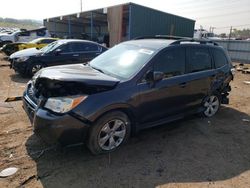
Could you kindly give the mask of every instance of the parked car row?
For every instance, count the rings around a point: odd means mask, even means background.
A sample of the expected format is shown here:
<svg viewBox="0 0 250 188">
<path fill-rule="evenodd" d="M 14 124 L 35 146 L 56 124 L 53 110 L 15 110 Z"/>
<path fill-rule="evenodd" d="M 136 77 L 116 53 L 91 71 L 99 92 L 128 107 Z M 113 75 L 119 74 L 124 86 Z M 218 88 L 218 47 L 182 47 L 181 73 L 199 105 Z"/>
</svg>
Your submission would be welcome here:
<svg viewBox="0 0 250 188">
<path fill-rule="evenodd" d="M 35 48 L 40 49 L 53 42 L 59 39 L 57 38 L 39 38 L 32 41 L 25 43 L 24 42 L 12 43 L 5 44 L 0 50 L 6 54 L 8 56 L 9 56 L 15 52 L 25 49 L 31 48 Z"/>
<path fill-rule="evenodd" d="M 34 48 L 27 49 L 19 51 L 11 55 L 9 59 L 11 63 L 11 67 L 17 72 L 24 76 L 33 76 L 36 72 L 45 67 L 52 66 L 67 64 L 85 63 L 91 60 L 102 53 L 107 50 L 107 48 L 97 43 L 89 41 L 84 40 L 68 39 L 60 40 L 53 42 L 46 46 L 40 49 Z"/>
<path fill-rule="evenodd" d="M 50 37 L 50 35 L 48 31 L 45 27 L 41 27 L 43 28 L 40 28 L 32 30 L 24 30 L 18 31 L 18 30 L 13 32 L 5 33 L 7 32 L 0 33 L 0 47 L 4 45 L 5 44 L 17 42 L 29 42 L 35 39 L 43 37 Z"/>
<path fill-rule="evenodd" d="M 4 27 L 0 27 L 0 34 L 6 33 L 10 34 L 17 31 L 21 31 L 20 30 L 19 28 L 14 28 Z"/>
<path fill-rule="evenodd" d="M 229 84 L 233 77 L 232 64 L 226 51 L 215 43 L 210 41 L 187 39 L 138 39 L 122 43 L 108 50 L 104 47 L 94 42 L 78 40 L 60 40 L 52 43 L 40 50 L 29 49 L 18 52 L 11 56 L 12 65 L 15 70 L 23 74 L 35 75 L 27 85 L 23 97 L 23 106 L 34 127 L 34 132 L 45 141 L 50 144 L 58 142 L 64 145 L 82 142 L 86 143 L 91 152 L 95 154 L 110 152 L 118 148 L 127 141 L 130 135 L 142 129 L 162 124 L 182 118 L 188 115 L 198 113 L 205 117 L 211 117 L 217 113 L 221 104 L 229 104 L 228 96 L 231 89 Z M 62 65 L 58 66 L 40 69 L 45 66 Z"/>
</svg>

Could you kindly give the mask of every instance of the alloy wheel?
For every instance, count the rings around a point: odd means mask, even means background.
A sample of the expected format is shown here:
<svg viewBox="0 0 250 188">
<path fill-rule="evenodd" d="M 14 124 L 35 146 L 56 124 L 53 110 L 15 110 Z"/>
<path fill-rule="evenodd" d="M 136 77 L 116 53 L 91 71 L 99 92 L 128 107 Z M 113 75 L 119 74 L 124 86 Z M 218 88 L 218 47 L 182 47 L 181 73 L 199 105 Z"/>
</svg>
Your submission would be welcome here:
<svg viewBox="0 0 250 188">
<path fill-rule="evenodd" d="M 204 104 L 205 109 L 204 113 L 207 117 L 211 117 L 218 111 L 220 104 L 218 97 L 214 95 L 210 96 L 206 99 L 206 100 Z"/>
<path fill-rule="evenodd" d="M 126 133 L 126 127 L 125 122 L 119 119 L 113 119 L 104 125 L 101 130 L 98 137 L 98 143 L 101 149 L 108 151 L 112 150 L 119 146 L 123 141 L 125 139 Z"/>
<path fill-rule="evenodd" d="M 38 64 L 36 66 L 35 64 L 32 68 L 32 73 L 33 75 L 41 69 L 42 69 L 42 65 Z"/>
</svg>

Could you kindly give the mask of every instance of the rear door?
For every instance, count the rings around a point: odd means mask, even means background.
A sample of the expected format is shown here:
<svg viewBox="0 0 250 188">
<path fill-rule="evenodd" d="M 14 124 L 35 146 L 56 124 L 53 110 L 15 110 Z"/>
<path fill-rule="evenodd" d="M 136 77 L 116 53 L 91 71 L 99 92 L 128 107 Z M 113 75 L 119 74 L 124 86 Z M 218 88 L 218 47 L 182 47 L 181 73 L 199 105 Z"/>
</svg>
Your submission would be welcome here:
<svg viewBox="0 0 250 188">
<path fill-rule="evenodd" d="M 28 42 L 32 40 L 31 37 L 31 33 L 28 31 L 23 31 L 25 32 L 21 32 L 17 34 L 17 42 Z"/>
<path fill-rule="evenodd" d="M 85 42 L 71 42 L 70 44 L 69 42 L 70 53 L 68 54 L 69 56 L 70 62 L 68 63 L 74 64 L 78 63 L 82 63 L 84 62 L 82 57 L 82 53 L 84 50 L 85 46 Z"/>
<path fill-rule="evenodd" d="M 83 43 L 82 46 L 81 57 L 83 62 L 87 62 L 92 60 L 92 59 L 101 54 L 101 52 L 102 48 L 96 44 L 92 43 Z"/>
<path fill-rule="evenodd" d="M 187 99 L 187 107 L 190 108 L 197 107 L 201 105 L 203 99 L 208 95 L 211 90 L 211 86 L 214 79 L 216 75 L 216 71 L 213 69 L 212 58 L 210 54 L 209 49 L 207 46 L 197 45 L 191 45 L 186 47 L 186 72 L 185 76 L 186 84 L 187 94 L 189 97 Z"/>
</svg>

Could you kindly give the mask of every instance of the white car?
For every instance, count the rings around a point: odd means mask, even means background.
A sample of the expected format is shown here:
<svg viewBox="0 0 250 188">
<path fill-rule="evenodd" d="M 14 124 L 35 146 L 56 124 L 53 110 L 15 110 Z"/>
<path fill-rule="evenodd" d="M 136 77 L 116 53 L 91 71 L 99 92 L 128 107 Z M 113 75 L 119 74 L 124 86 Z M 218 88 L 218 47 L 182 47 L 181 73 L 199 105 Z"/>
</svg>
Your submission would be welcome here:
<svg viewBox="0 0 250 188">
<path fill-rule="evenodd" d="M 19 31 L 14 32 L 10 34 L 6 33 L 1 33 L 0 36 L 0 46 L 1 46 L 8 43 L 21 42 L 28 42 L 35 39 L 43 37 L 50 37 L 50 35 L 47 29 L 43 27 L 44 28 L 34 29 L 36 30 Z"/>
</svg>

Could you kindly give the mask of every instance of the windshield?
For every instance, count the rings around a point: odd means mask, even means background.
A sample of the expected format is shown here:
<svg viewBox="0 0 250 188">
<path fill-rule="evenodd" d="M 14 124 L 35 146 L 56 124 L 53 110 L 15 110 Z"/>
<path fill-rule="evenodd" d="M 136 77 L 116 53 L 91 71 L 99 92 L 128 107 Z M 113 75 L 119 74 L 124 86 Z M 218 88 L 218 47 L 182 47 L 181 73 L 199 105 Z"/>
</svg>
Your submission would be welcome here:
<svg viewBox="0 0 250 188">
<path fill-rule="evenodd" d="M 123 79 L 127 79 L 131 77 L 141 69 L 146 62 L 153 56 L 154 52 L 154 51 L 150 49 L 146 49 L 141 47 L 128 44 L 121 44 L 112 48 L 94 59 L 90 62 L 90 66 L 105 73 L 110 74 Z"/>
<path fill-rule="evenodd" d="M 41 41 L 41 39 L 39 38 L 31 41 L 29 42 L 35 44 Z"/>
<path fill-rule="evenodd" d="M 48 53 L 52 51 L 64 43 L 61 41 L 54 41 L 56 42 L 51 43 L 44 47 L 40 49 L 43 53 Z"/>
</svg>

